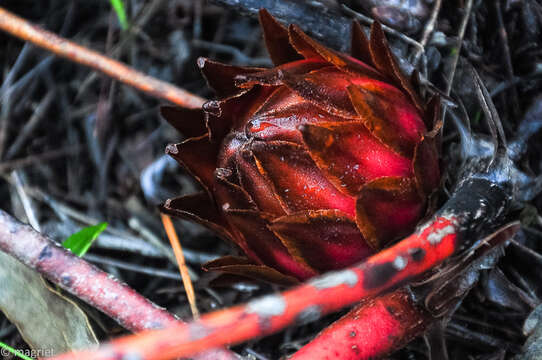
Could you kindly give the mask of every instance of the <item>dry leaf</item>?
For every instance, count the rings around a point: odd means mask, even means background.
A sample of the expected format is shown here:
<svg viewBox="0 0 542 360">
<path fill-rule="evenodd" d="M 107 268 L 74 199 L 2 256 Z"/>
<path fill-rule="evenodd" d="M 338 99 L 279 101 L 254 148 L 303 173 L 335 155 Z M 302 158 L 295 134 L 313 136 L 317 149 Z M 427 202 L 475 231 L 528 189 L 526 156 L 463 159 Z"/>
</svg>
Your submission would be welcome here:
<svg viewBox="0 0 542 360">
<path fill-rule="evenodd" d="M 28 345 L 35 350 L 43 350 L 47 356 L 58 354 L 76 349 L 80 349 L 95 346 L 98 342 L 85 314 L 76 304 L 49 287 L 40 275 L 6 254 L 0 251 L 0 308 L 11 322 L 16 325 L 21 335 Z"/>
</svg>

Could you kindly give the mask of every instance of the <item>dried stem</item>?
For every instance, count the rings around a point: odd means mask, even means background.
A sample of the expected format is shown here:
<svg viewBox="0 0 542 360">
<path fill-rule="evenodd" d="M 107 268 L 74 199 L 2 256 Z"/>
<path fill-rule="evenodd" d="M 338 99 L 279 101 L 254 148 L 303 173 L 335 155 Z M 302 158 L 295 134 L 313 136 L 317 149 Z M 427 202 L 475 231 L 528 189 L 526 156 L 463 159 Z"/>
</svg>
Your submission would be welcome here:
<svg viewBox="0 0 542 360">
<path fill-rule="evenodd" d="M 398 31 L 384 24 L 381 24 L 382 29 L 387 33 L 398 38 L 402 40 L 406 43 L 415 46 L 417 50 L 417 53 L 423 53 L 425 45 Z M 342 7 L 345 12 L 366 25 L 371 26 L 375 20 L 351 9 L 342 3 Z"/>
<path fill-rule="evenodd" d="M 142 296 L 128 286 L 59 246 L 27 225 L 24 225 L 0 209 L 0 249 L 29 267 L 39 272 L 54 283 L 114 319 L 120 324 L 131 331 L 138 331 L 175 326 L 183 323 L 172 315 L 159 307 Z M 225 350 L 217 350 L 201 354 L 197 359 L 236 359 L 235 354 Z"/>
<path fill-rule="evenodd" d="M 451 70 L 447 79 L 446 95 L 450 95 L 456 70 L 464 36 L 465 35 L 466 27 L 470 18 L 473 0 L 468 0 L 466 6 L 465 10 L 465 14 L 462 20 L 459 31 L 458 36 L 457 50 L 455 53 L 452 61 Z"/>
<path fill-rule="evenodd" d="M 413 65 L 416 66 L 422 54 L 425 47 L 429 41 L 432 34 L 435 28 L 442 4 L 442 0 L 436 0 L 429 20 L 428 21 L 425 26 L 421 41 L 420 40 L 421 46 L 421 51 L 418 49 L 415 54 L 413 62 Z"/>
<path fill-rule="evenodd" d="M 78 154 L 84 147 L 80 145 L 70 146 L 36 154 L 29 155 L 23 158 L 19 158 L 7 161 L 0 162 L 0 173 L 21 168 L 37 163 L 44 163 L 48 161 L 71 155 Z"/>
<path fill-rule="evenodd" d="M 173 249 L 177 262 L 187 296 L 190 306 L 192 314 L 195 319 L 199 318 L 199 312 L 197 308 L 195 295 L 193 286 L 188 270 L 182 248 L 173 224 L 170 217 L 165 214 L 161 214 L 162 221 L 167 235 Z"/>
<path fill-rule="evenodd" d="M 281 294 L 267 296 L 239 306 L 205 315 L 197 321 L 160 330 L 146 332 L 116 340 L 95 351 L 86 351 L 58 356 L 54 360 L 111 360 L 130 355 L 150 360 L 169 359 L 191 355 L 210 347 L 236 343 L 275 332 L 301 319 L 314 318 L 360 301 L 365 298 L 378 295 L 418 277 L 451 257 L 468 249 L 467 257 L 474 252 L 472 248 L 491 248 L 510 238 L 520 228 L 517 222 L 509 225 L 482 241 L 496 226 L 502 223 L 508 207 L 508 193 L 493 182 L 482 179 L 473 179 L 464 182 L 438 213 L 415 233 L 395 245 L 372 256 L 360 264 L 345 270 L 329 273 L 314 279 L 305 284 Z M 473 218 L 473 212 L 480 215 Z"/>
<path fill-rule="evenodd" d="M 501 43 L 503 48 L 504 56 L 504 61 L 506 69 L 507 80 L 510 82 L 515 78 L 514 73 L 511 57 L 511 53 L 510 49 L 508 36 L 504 22 L 501 7 L 501 0 L 495 1 L 496 14 L 497 22 L 499 30 L 498 32 L 501 39 Z M 515 85 L 511 86 L 511 93 L 512 107 L 514 116 L 519 116 L 519 108 L 518 93 Z"/>
<path fill-rule="evenodd" d="M 159 98 L 167 100 L 180 106 L 198 108 L 204 103 L 204 99 L 187 91 L 170 84 L 144 74 L 120 62 L 111 59 L 95 51 L 86 48 L 45 30 L 11 13 L 0 7 L 0 29 L 18 38 L 28 41 L 57 55 L 99 71 L 110 77 L 150 95 Z"/>
</svg>

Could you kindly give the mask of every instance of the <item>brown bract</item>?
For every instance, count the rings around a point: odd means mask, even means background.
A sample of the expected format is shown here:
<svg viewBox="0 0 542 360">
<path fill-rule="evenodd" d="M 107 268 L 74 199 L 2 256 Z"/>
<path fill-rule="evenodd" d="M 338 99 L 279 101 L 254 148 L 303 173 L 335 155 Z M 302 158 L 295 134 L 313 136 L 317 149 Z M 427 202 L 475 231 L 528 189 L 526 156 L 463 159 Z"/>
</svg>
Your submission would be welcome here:
<svg viewBox="0 0 542 360">
<path fill-rule="evenodd" d="M 428 196 L 437 188 L 440 178 L 435 131 L 429 132 L 439 121 L 439 100 L 435 98 L 426 104 L 413 84 L 399 69 L 378 22 L 373 25 L 369 41 L 358 23 L 353 24 L 352 57 L 327 48 L 310 38 L 295 25 L 285 28 L 263 9 L 260 14 L 266 46 L 275 65 L 272 69 L 250 68 L 226 65 L 202 58 L 197 62 L 208 83 L 217 92 L 218 100 L 209 101 L 199 110 L 164 107 L 161 114 L 188 139 L 179 144 L 169 145 L 166 150 L 201 183 L 204 192 L 167 201 L 163 207 L 165 212 L 196 221 L 239 246 L 247 258 L 227 257 L 206 264 L 207 269 L 284 284 L 290 284 L 326 271 L 345 267 L 363 259 L 392 241 L 411 232 L 425 210 Z"/>
</svg>

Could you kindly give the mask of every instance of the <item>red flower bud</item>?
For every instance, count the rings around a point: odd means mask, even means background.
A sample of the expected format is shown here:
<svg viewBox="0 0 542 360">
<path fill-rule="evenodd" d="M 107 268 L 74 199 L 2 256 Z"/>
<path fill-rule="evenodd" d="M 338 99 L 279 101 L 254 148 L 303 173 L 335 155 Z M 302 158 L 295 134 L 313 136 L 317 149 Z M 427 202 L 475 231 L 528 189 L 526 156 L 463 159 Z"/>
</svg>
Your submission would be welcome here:
<svg viewBox="0 0 542 360">
<path fill-rule="evenodd" d="M 438 155 L 433 132 L 426 131 L 438 120 L 439 101 L 435 100 L 425 105 L 409 80 L 400 72 L 379 25 L 375 23 L 369 42 L 358 24 L 353 24 L 352 57 L 329 49 L 311 39 L 296 26 L 283 27 L 264 10 L 259 14 L 269 52 L 276 66 L 272 69 L 246 68 L 224 65 L 202 58 L 197 62 L 209 84 L 223 100 L 206 102 L 201 111 L 169 107 L 162 108 L 163 116 L 189 139 L 179 144 L 168 146 L 167 152 L 190 171 L 205 189 L 204 193 L 170 200 L 163 206 L 166 212 L 195 220 L 240 246 L 248 258 L 226 257 L 209 263 L 206 267 L 230 273 L 284 283 L 305 279 L 321 272 L 344 267 L 361 260 L 391 241 L 412 231 L 425 209 L 428 195 L 437 187 L 439 180 Z"/>
</svg>

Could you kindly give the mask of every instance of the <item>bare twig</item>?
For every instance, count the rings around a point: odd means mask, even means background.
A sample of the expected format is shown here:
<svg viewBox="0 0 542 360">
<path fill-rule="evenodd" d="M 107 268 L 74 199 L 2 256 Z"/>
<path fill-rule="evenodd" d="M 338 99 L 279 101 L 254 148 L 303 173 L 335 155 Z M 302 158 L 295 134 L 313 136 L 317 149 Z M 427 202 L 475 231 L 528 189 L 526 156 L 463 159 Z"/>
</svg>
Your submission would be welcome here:
<svg viewBox="0 0 542 360">
<path fill-rule="evenodd" d="M 15 63 L 10 70 L 6 75 L 4 80 L 0 89 L 0 105 L 2 105 L 2 108 L 0 112 L 0 160 L 3 156 L 4 146 L 7 137 L 8 121 L 8 115 L 10 107 L 10 94 L 6 91 L 11 85 L 17 73 L 25 62 L 27 56 L 30 51 L 30 45 L 26 44 L 23 48 L 20 53 Z"/>
<path fill-rule="evenodd" d="M 97 263 L 107 265 L 134 272 L 168 279 L 177 280 L 177 281 L 182 280 L 179 274 L 172 271 L 157 269 L 144 265 L 144 266 L 105 257 L 97 255 L 89 254 L 84 255 L 84 259 L 94 263 Z"/>
<path fill-rule="evenodd" d="M 131 42 L 136 35 L 140 32 L 142 27 L 152 18 L 156 11 L 160 9 L 165 0 L 153 0 L 140 9 L 138 13 L 134 18 L 130 28 L 125 33 L 118 44 L 115 45 L 108 54 L 110 57 L 118 57 Z M 97 73 L 92 73 L 87 76 L 81 85 L 76 96 L 77 100 L 80 96 L 97 77 Z"/>
<path fill-rule="evenodd" d="M 31 268 L 39 272 L 54 283 L 111 317 L 129 330 L 136 331 L 172 326 L 181 323 L 174 316 L 151 302 L 126 285 L 54 243 L 28 226 L 20 223 L 5 212 L 0 209 L 0 249 Z M 201 355 L 199 359 L 236 359 L 234 354 L 226 350 L 214 350 Z"/>
<path fill-rule="evenodd" d="M 133 253 L 147 257 L 160 258 L 164 257 L 163 253 L 158 249 L 144 240 L 136 237 L 127 237 L 110 234 L 106 232 L 99 236 L 94 243 L 93 246 L 97 248 L 119 251 L 123 253 Z"/>
<path fill-rule="evenodd" d="M 170 101 L 175 104 L 182 106 L 196 108 L 201 107 L 204 101 L 202 98 L 170 84 L 144 74 L 124 64 L 111 59 L 92 50 L 86 48 L 38 27 L 0 7 L 0 29 L 11 34 L 16 37 L 33 43 L 58 55 L 101 72 L 110 77 L 144 92 L 152 96 Z"/>
<path fill-rule="evenodd" d="M 450 73 L 448 75 L 445 95 L 448 96 L 450 95 L 453 85 L 454 78 L 460 54 L 463 40 L 465 35 L 466 27 L 470 18 L 473 1 L 471 0 L 467 0 L 464 17 L 463 17 L 458 34 L 457 49 L 453 56 Z M 447 107 L 444 103 L 442 111 L 442 119 L 445 120 Z"/>
<path fill-rule="evenodd" d="M 421 45 L 421 49 L 422 50 L 418 49 L 414 56 L 413 65 L 415 66 L 417 65 L 425 47 L 427 44 L 434 30 L 442 4 L 442 0 L 436 0 L 429 20 L 427 22 L 424 28 L 424 33 L 423 31 L 421 42 L 420 40 Z"/>
<path fill-rule="evenodd" d="M 55 91 L 53 87 L 43 98 L 37 106 L 35 110 L 29 120 L 25 123 L 23 127 L 19 132 L 15 140 L 8 149 L 6 153 L 5 158 L 9 160 L 15 156 L 21 149 L 27 140 L 32 134 L 42 119 L 49 108 L 51 104 L 55 98 Z"/>
<path fill-rule="evenodd" d="M 17 171 L 14 171 L 10 174 L 13 181 L 13 185 L 15 188 L 21 202 L 27 219 L 29 223 L 36 231 L 40 231 L 40 226 L 33 208 L 31 201 L 25 191 L 23 183 L 21 177 Z"/>
<path fill-rule="evenodd" d="M 76 146 L 72 146 L 49 151 L 44 152 L 39 154 L 35 154 L 29 155 L 23 158 L 19 158 L 8 161 L 0 162 L 0 173 L 10 169 L 17 169 L 21 168 L 37 163 L 43 163 L 47 161 L 59 158 L 76 154 L 81 151 L 82 147 L 78 145 L 74 145 Z"/>
<path fill-rule="evenodd" d="M 268 66 L 272 65 L 268 57 L 259 57 L 253 58 L 245 54 L 237 48 L 229 45 L 215 43 L 197 39 L 193 39 L 192 44 L 193 46 L 206 49 L 218 53 L 223 53 L 232 55 L 233 59 L 233 63 L 245 65 L 256 66 Z"/>
<path fill-rule="evenodd" d="M 448 96 L 450 95 L 456 70 L 459 57 L 461 50 L 463 40 L 468 22 L 470 18 L 473 0 L 468 0 L 466 4 L 465 10 L 465 14 L 462 20 L 459 31 L 458 36 L 457 49 L 452 60 L 452 66 L 449 74 L 447 80 L 446 95 Z"/>
<path fill-rule="evenodd" d="M 5 105 L 11 97 L 16 97 L 23 88 L 27 85 L 39 74 L 48 68 L 52 64 L 54 59 L 55 59 L 53 55 L 50 55 L 43 59 L 30 70 L 22 76 L 15 82 L 6 86 L 4 90 L 1 91 L 0 96 L 0 106 L 4 109 Z"/>
<path fill-rule="evenodd" d="M 148 229 L 135 217 L 131 217 L 128 222 L 128 225 L 130 228 L 138 233 L 159 252 L 164 256 L 168 258 L 172 264 L 176 265 L 176 259 L 171 249 L 165 244 L 156 236 Z"/>
<path fill-rule="evenodd" d="M 511 58 L 508 36 L 505 26 L 502 14 L 501 7 L 501 1 L 497 0 L 499 1 L 495 1 L 495 5 L 497 17 L 497 21 L 499 29 L 499 36 L 500 36 L 504 54 L 504 61 L 506 69 L 507 80 L 510 82 L 514 79 L 514 72 L 512 63 Z M 513 113 L 516 117 L 519 113 L 519 108 L 518 95 L 517 90 L 515 86 L 511 86 L 511 96 Z"/>
<path fill-rule="evenodd" d="M 381 24 L 382 29 L 388 34 L 392 35 L 402 40 L 406 43 L 415 46 L 420 54 L 423 53 L 425 44 L 423 44 L 396 30 L 384 24 Z M 362 14 L 351 9 L 347 6 L 343 4 L 342 6 L 343 10 L 354 18 L 360 21 L 369 26 L 374 22 L 374 20 Z"/>
</svg>

